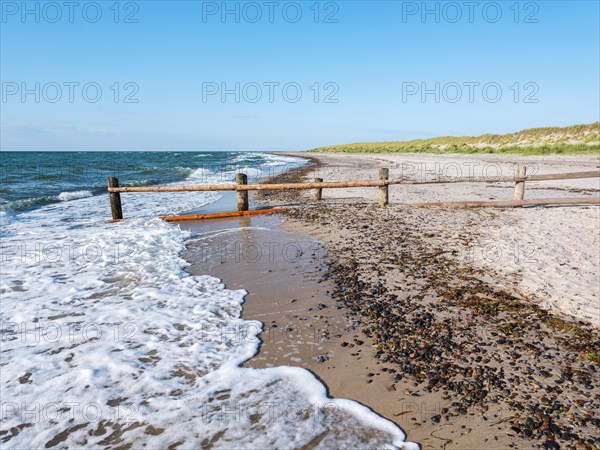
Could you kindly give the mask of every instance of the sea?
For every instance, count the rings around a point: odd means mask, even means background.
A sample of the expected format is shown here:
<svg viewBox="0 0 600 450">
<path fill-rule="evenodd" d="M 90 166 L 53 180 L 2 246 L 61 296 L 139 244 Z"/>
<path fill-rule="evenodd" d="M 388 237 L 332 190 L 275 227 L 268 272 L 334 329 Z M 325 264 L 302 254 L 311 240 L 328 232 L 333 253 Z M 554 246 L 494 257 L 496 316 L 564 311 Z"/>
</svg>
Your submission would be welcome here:
<svg viewBox="0 0 600 450">
<path fill-rule="evenodd" d="M 258 152 L 0 152 L 0 444 L 3 449 L 44 448 L 184 449 L 214 448 L 235 449 L 298 448 L 419 448 L 406 440 L 403 431 L 365 406 L 354 401 L 329 397 L 325 386 L 308 371 L 298 367 L 244 368 L 240 365 L 258 352 L 262 323 L 240 318 L 246 290 L 230 290 L 210 274 L 191 276 L 181 253 L 200 237 L 157 218 L 161 215 L 235 210 L 232 192 L 136 193 L 121 194 L 125 221 L 111 224 L 107 177 L 117 177 L 121 186 L 179 185 L 233 183 L 237 172 L 247 173 L 251 181 L 305 165 L 306 159 Z"/>
</svg>

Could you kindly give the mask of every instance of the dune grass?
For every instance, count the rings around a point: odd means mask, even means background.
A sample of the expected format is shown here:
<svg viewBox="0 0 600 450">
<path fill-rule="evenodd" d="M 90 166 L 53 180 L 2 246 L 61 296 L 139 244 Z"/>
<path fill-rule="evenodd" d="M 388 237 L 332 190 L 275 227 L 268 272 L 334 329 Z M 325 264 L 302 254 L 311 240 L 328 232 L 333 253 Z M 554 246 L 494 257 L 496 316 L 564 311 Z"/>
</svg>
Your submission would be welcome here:
<svg viewBox="0 0 600 450">
<path fill-rule="evenodd" d="M 497 135 L 487 134 L 475 137 L 463 136 L 459 137 L 451 136 L 409 141 L 385 142 L 365 142 L 316 148 L 312 152 L 372 153 L 424 153 L 507 154 L 536 155 L 561 154 L 600 154 L 600 122 L 587 125 L 578 125 L 562 128 L 556 127 L 538 128 L 525 130 L 515 133 L 503 135 Z"/>
</svg>

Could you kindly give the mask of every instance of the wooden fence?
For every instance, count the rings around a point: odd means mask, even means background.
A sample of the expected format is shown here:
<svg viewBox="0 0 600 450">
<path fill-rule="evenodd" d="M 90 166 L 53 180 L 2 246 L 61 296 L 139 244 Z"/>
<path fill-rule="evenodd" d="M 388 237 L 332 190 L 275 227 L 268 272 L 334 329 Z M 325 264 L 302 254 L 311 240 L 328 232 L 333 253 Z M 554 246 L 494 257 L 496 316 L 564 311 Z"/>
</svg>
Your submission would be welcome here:
<svg viewBox="0 0 600 450">
<path fill-rule="evenodd" d="M 515 183 L 515 187 L 513 200 L 501 201 L 474 201 L 409 203 L 399 204 L 404 206 L 428 207 L 432 206 L 463 207 L 515 207 L 533 205 L 563 205 L 600 204 L 600 197 L 588 198 L 553 198 L 524 200 L 525 182 L 557 180 L 567 180 L 600 177 L 600 170 L 593 171 L 526 176 L 526 166 L 518 165 L 516 176 L 509 176 L 492 178 L 482 177 L 466 177 L 421 181 L 401 179 L 389 179 L 389 168 L 380 168 L 378 180 L 370 180 L 325 182 L 319 177 L 312 182 L 267 184 L 247 184 L 247 176 L 241 173 L 236 175 L 236 184 L 176 186 L 119 187 L 118 180 L 112 176 L 108 180 L 108 185 L 113 221 L 123 220 L 120 193 L 219 191 L 236 191 L 238 213 L 224 213 L 182 216 L 167 216 L 162 218 L 166 220 L 197 220 L 202 218 L 250 215 L 277 211 L 272 209 L 249 211 L 248 191 L 255 190 L 315 190 L 314 199 L 319 202 L 322 198 L 322 189 L 362 187 L 375 187 L 379 189 L 378 200 L 379 206 L 386 206 L 389 202 L 389 185 L 410 184 L 482 183 Z"/>
</svg>

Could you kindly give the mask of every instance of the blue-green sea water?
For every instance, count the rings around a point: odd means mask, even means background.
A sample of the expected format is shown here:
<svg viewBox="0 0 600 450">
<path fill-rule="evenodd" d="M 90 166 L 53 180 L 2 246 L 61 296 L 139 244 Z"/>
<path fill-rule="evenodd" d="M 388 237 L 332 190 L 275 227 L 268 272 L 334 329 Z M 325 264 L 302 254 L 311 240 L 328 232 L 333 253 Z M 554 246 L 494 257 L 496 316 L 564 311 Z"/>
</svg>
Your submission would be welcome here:
<svg viewBox="0 0 600 450">
<path fill-rule="evenodd" d="M 283 170 L 302 165 L 304 161 L 300 159 L 261 153 L 239 152 L 1 152 L 0 157 L 0 210 L 8 213 L 26 210 L 50 203 L 73 200 L 82 197 L 106 194 L 107 178 L 111 176 L 117 177 L 122 186 L 144 186 L 188 181 L 192 184 L 224 183 L 233 181 L 236 172 L 242 171 L 247 173 L 251 179 L 270 176 Z"/>
</svg>

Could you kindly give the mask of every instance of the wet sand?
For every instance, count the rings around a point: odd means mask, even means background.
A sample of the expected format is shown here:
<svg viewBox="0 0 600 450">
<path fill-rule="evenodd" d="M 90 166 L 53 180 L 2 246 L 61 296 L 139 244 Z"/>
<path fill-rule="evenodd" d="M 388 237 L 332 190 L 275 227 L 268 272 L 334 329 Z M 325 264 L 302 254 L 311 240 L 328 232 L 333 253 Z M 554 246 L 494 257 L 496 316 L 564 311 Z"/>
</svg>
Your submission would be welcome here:
<svg viewBox="0 0 600 450">
<path fill-rule="evenodd" d="M 246 363 L 246 367 L 264 368 L 285 365 L 302 367 L 309 370 L 326 385 L 330 396 L 356 400 L 400 426 L 412 440 L 420 443 L 424 449 L 444 448 L 479 449 L 493 441 L 493 448 L 508 448 L 519 441 L 496 432 L 496 439 L 487 435 L 481 423 L 487 421 L 473 408 L 451 424 L 435 424 L 431 419 L 441 415 L 445 402 L 441 393 L 421 391 L 411 380 L 398 380 L 400 372 L 393 364 L 385 364 L 376 358 L 377 343 L 363 332 L 360 319 L 348 317 L 346 309 L 331 298 L 336 284 L 324 278 L 328 254 L 322 244 L 308 236 L 305 226 L 273 216 L 249 218 L 188 223 L 185 227 L 203 239 L 182 255 L 191 263 L 189 271 L 194 274 L 208 273 L 221 279 L 229 289 L 246 289 L 248 293 L 245 299 L 243 319 L 261 321 L 264 325 L 259 353 Z M 490 413 L 491 421 L 501 422 L 503 411 L 499 409 Z"/>
</svg>

